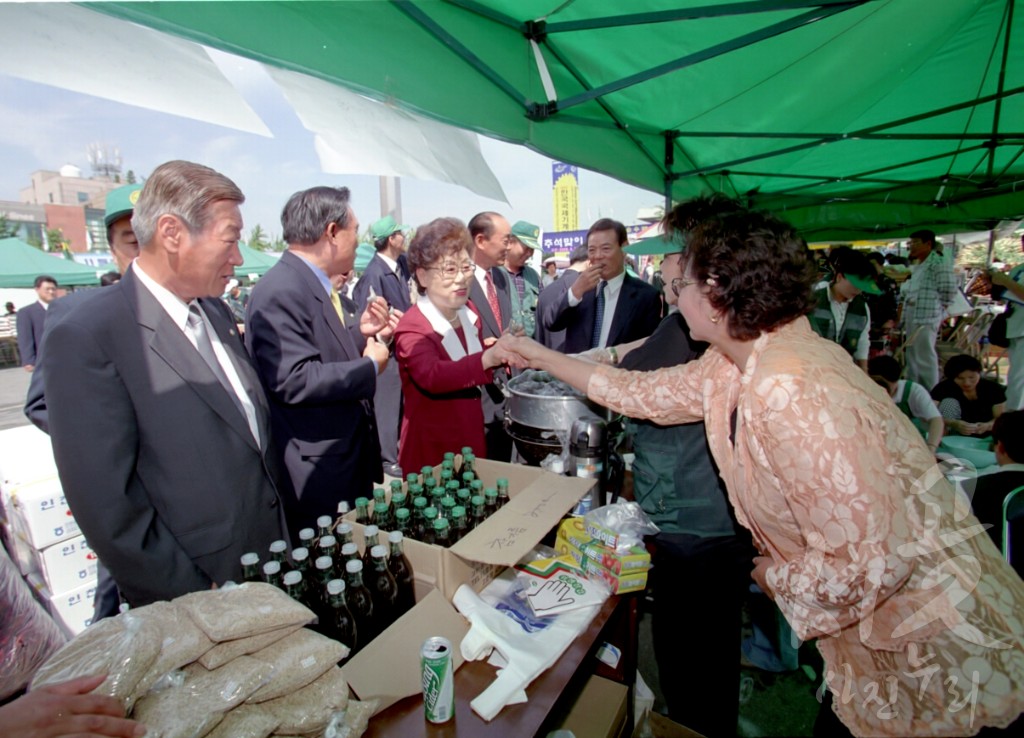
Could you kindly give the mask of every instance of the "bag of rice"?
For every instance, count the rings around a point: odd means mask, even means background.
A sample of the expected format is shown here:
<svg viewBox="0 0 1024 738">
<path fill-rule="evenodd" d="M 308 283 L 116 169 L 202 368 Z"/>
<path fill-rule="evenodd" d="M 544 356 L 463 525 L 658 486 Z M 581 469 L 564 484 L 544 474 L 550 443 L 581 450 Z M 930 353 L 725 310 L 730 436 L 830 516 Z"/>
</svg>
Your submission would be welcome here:
<svg viewBox="0 0 1024 738">
<path fill-rule="evenodd" d="M 374 699 L 363 701 L 351 700 L 345 710 L 335 713 L 323 734 L 323 738 L 358 738 L 365 732 L 371 717 L 375 714 L 379 701 Z"/>
<path fill-rule="evenodd" d="M 182 685 L 158 691 L 151 691 L 136 704 L 132 717 L 147 726 L 147 738 L 201 738 L 219 724 L 227 712 L 241 703 L 267 681 L 273 672 L 273 666 L 248 656 L 242 656 L 218 669 L 210 671 L 194 664 L 185 669 L 186 677 Z"/>
<path fill-rule="evenodd" d="M 248 703 L 259 703 L 289 694 L 315 680 L 349 654 L 349 647 L 311 630 L 303 628 L 254 654 L 254 657 L 275 667 L 272 679 L 248 698 Z"/>
<path fill-rule="evenodd" d="M 262 709 L 262 706 L 250 705 L 240 705 L 226 714 L 224 718 L 212 731 L 207 734 L 205 738 L 266 738 L 275 732 L 277 725 L 277 718 L 269 712 Z"/>
<path fill-rule="evenodd" d="M 232 640 L 219 643 L 198 658 L 199 663 L 208 669 L 215 669 L 239 656 L 255 653 L 301 628 L 303 625 L 293 625 L 266 633 Z"/>
<path fill-rule="evenodd" d="M 155 626 L 129 612 L 116 617 L 104 619 L 88 628 L 58 650 L 34 675 L 30 690 L 86 675 L 107 674 L 107 678 L 93 693 L 114 697 L 121 701 L 127 713 L 133 706 L 135 689 L 157 659 L 163 638 Z"/>
<path fill-rule="evenodd" d="M 262 582 L 248 582 L 243 584 L 187 594 L 175 600 L 192 618 L 212 641 L 221 642 L 260 634 L 298 624 L 304 625 L 313 621 L 317 615 L 276 587 Z"/>
<path fill-rule="evenodd" d="M 162 636 L 161 648 L 156 660 L 134 690 L 133 698 L 137 699 L 144 695 L 161 677 L 196 660 L 215 645 L 192 620 L 183 609 L 173 602 L 157 602 L 149 605 L 131 610 L 133 616 L 151 624 Z"/>
<path fill-rule="evenodd" d="M 287 695 L 263 702 L 259 706 L 273 715 L 278 722 L 277 731 L 286 734 L 320 733 L 325 729 L 333 713 L 347 707 L 349 700 L 349 691 L 347 683 L 339 667 L 333 665 L 321 676 L 309 684 Z"/>
</svg>

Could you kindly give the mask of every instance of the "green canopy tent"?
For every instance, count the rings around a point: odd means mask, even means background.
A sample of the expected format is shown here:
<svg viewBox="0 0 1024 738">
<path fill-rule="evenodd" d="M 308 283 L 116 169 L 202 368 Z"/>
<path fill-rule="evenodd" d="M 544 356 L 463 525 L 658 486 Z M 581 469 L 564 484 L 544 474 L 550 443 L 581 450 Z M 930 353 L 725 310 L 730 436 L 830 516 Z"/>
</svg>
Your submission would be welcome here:
<svg viewBox="0 0 1024 738">
<path fill-rule="evenodd" d="M 375 248 L 372 243 L 362 242 L 358 244 L 356 252 L 354 270 L 360 274 L 364 271 L 376 252 Z"/>
<path fill-rule="evenodd" d="M 239 248 L 244 261 L 242 265 L 235 268 L 234 273 L 237 278 L 241 279 L 248 278 L 252 276 L 261 277 L 273 266 L 277 263 L 277 258 L 252 248 L 240 241 Z"/>
<path fill-rule="evenodd" d="M 513 142 L 678 199 L 718 190 L 786 216 L 811 240 L 838 240 L 905 235 L 912 227 L 931 227 L 940 232 L 991 229 L 1000 219 L 1024 216 L 1024 54 L 1011 52 L 1020 45 L 1024 23 L 1017 0 L 633 0 L 404 0 L 330 3 L 296 0 L 285 2 L 87 3 L 88 7 L 270 64 L 306 73 L 468 129 Z"/>
<path fill-rule="evenodd" d="M 108 270 L 104 269 L 99 271 L 55 255 L 48 254 L 14 237 L 0 239 L 0 288 L 32 288 L 37 276 L 46 274 L 53 277 L 63 287 L 99 285 L 99 274 Z"/>
</svg>

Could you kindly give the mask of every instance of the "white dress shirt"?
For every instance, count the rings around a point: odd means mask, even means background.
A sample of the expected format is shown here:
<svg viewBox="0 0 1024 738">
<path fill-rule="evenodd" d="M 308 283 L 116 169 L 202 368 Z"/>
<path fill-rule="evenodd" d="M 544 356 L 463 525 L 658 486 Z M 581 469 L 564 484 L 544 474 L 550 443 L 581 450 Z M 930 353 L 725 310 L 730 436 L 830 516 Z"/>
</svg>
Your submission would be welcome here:
<svg viewBox="0 0 1024 738">
<path fill-rule="evenodd" d="M 604 291 L 604 310 L 598 347 L 603 349 L 607 346 L 611 328 L 618 300 L 625 277 L 625 270 L 607 281 Z M 568 291 L 568 303 L 571 308 L 579 305 L 582 300 L 576 298 L 571 287 Z M 601 282 L 595 288 L 595 292 L 600 289 Z"/>
</svg>

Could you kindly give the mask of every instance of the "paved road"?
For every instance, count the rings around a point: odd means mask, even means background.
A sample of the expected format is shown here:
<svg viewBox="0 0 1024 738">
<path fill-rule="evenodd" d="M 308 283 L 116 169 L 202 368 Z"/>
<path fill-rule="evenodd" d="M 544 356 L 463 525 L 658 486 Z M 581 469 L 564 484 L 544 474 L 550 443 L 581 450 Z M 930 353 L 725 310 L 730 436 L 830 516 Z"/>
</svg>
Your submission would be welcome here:
<svg viewBox="0 0 1024 738">
<path fill-rule="evenodd" d="M 0 430 L 6 429 L 29 424 L 22 410 L 31 375 L 19 367 L 0 370 Z"/>
</svg>

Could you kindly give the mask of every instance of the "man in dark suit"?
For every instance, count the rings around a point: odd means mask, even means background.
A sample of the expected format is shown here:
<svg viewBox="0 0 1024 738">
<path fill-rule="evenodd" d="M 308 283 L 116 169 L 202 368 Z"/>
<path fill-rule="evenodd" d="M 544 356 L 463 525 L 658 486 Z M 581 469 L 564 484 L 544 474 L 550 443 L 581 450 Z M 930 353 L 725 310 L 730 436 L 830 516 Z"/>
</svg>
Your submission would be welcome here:
<svg viewBox="0 0 1024 738">
<path fill-rule="evenodd" d="M 49 421 L 44 386 L 47 364 L 46 341 L 54 326 L 70 313 L 97 296 L 100 291 L 92 289 L 74 292 L 53 303 L 47 312 L 47 317 L 35 367 L 30 380 L 24 411 L 29 420 L 44 432 L 49 433 Z M 139 252 L 138 242 L 131 227 L 131 219 L 142 185 L 131 183 L 107 193 L 105 219 L 108 243 L 118 270 L 117 274 L 124 275 Z M 120 600 L 116 585 L 101 560 L 98 565 L 93 622 L 117 614 Z"/>
<path fill-rule="evenodd" d="M 372 224 L 370 230 L 376 252 L 354 288 L 354 300 L 361 310 L 365 310 L 372 290 L 375 295 L 383 297 L 389 306 L 401 315 L 411 307 L 410 276 L 405 250 L 407 226 L 397 224 L 392 216 L 388 215 Z M 384 474 L 401 479 L 403 474 L 398 462 L 398 441 L 402 410 L 402 391 L 397 362 L 390 362 L 378 378 L 374 402 L 375 416 L 381 449 L 381 458 Z"/>
<path fill-rule="evenodd" d="M 610 219 L 600 219 L 591 226 L 587 235 L 589 265 L 555 305 L 546 305 L 545 313 L 537 316 L 547 330 L 566 330 L 565 352 L 578 353 L 593 348 L 613 346 L 649 336 L 658 325 L 662 314 L 661 297 L 657 289 L 639 279 L 626 274 L 623 248 L 628 242 L 625 225 Z"/>
<path fill-rule="evenodd" d="M 389 349 L 377 336 L 389 341 L 392 328 L 384 298 L 373 300 L 356 325 L 343 324 L 341 301 L 330 279 L 353 269 L 359 222 L 349 205 L 348 188 L 317 187 L 293 194 L 282 211 L 283 236 L 289 246 L 279 262 L 254 286 L 247 309 L 245 340 L 270 401 L 272 428 L 295 496 L 289 503 L 289 525 L 293 531 L 314 525 L 318 516 L 335 514 L 338 502 L 372 494 L 373 483 L 383 481 L 372 403 L 378 375 L 387 367 Z"/>
<path fill-rule="evenodd" d="M 35 366 L 44 328 L 44 322 L 50 305 L 57 297 L 57 282 L 53 277 L 46 275 L 39 275 L 34 281 L 34 287 L 38 298 L 37 302 L 21 309 L 16 313 L 17 340 L 22 366 L 27 372 L 32 372 Z"/>
<path fill-rule="evenodd" d="M 145 183 L 132 220 L 141 253 L 119 283 L 102 290 L 54 326 L 48 336 L 45 387 L 55 459 L 67 501 L 88 542 L 108 568 L 126 600 L 135 607 L 241 578 L 241 554 L 264 550 L 274 540 L 287 537 L 276 481 L 277 468 L 271 453 L 267 403 L 226 304 L 218 299 L 242 258 L 237 245 L 243 226 L 239 206 L 245 197 L 231 180 L 205 166 L 176 160 L 159 166 Z"/>
<path fill-rule="evenodd" d="M 980 474 L 974 482 L 971 504 L 972 511 L 981 523 L 985 524 L 990 537 L 1000 550 L 1005 550 L 1003 523 L 1003 508 L 1005 499 L 1015 490 L 1024 486 L 1024 411 L 1006 411 L 995 420 L 992 431 L 996 459 L 998 466 L 995 470 Z M 1024 575 L 1024 554 L 1020 553 L 1024 546 L 1024 518 L 1018 514 L 1010 517 L 1010 530 L 1017 552 L 1010 561 L 1019 574 Z"/>
<path fill-rule="evenodd" d="M 473 216 L 468 225 L 472 242 L 472 258 L 476 266 L 474 278 L 470 283 L 469 298 L 482 321 L 485 343 L 502 335 L 511 320 L 512 308 L 508 275 L 500 266 L 504 263 L 513 237 L 508 220 L 496 212 L 483 212 Z M 504 427 L 505 397 L 494 384 L 484 386 L 483 405 L 487 458 L 504 462 L 511 461 L 512 441 Z M 505 373 L 501 368 L 494 374 Z"/>
<path fill-rule="evenodd" d="M 535 340 L 556 351 L 563 351 L 565 343 L 565 329 L 554 331 L 547 329 L 540 317 L 556 308 L 566 293 L 586 267 L 587 257 L 587 245 L 580 245 L 570 253 L 570 265 L 554 282 L 542 288 L 537 300 L 536 315 Z"/>
</svg>

